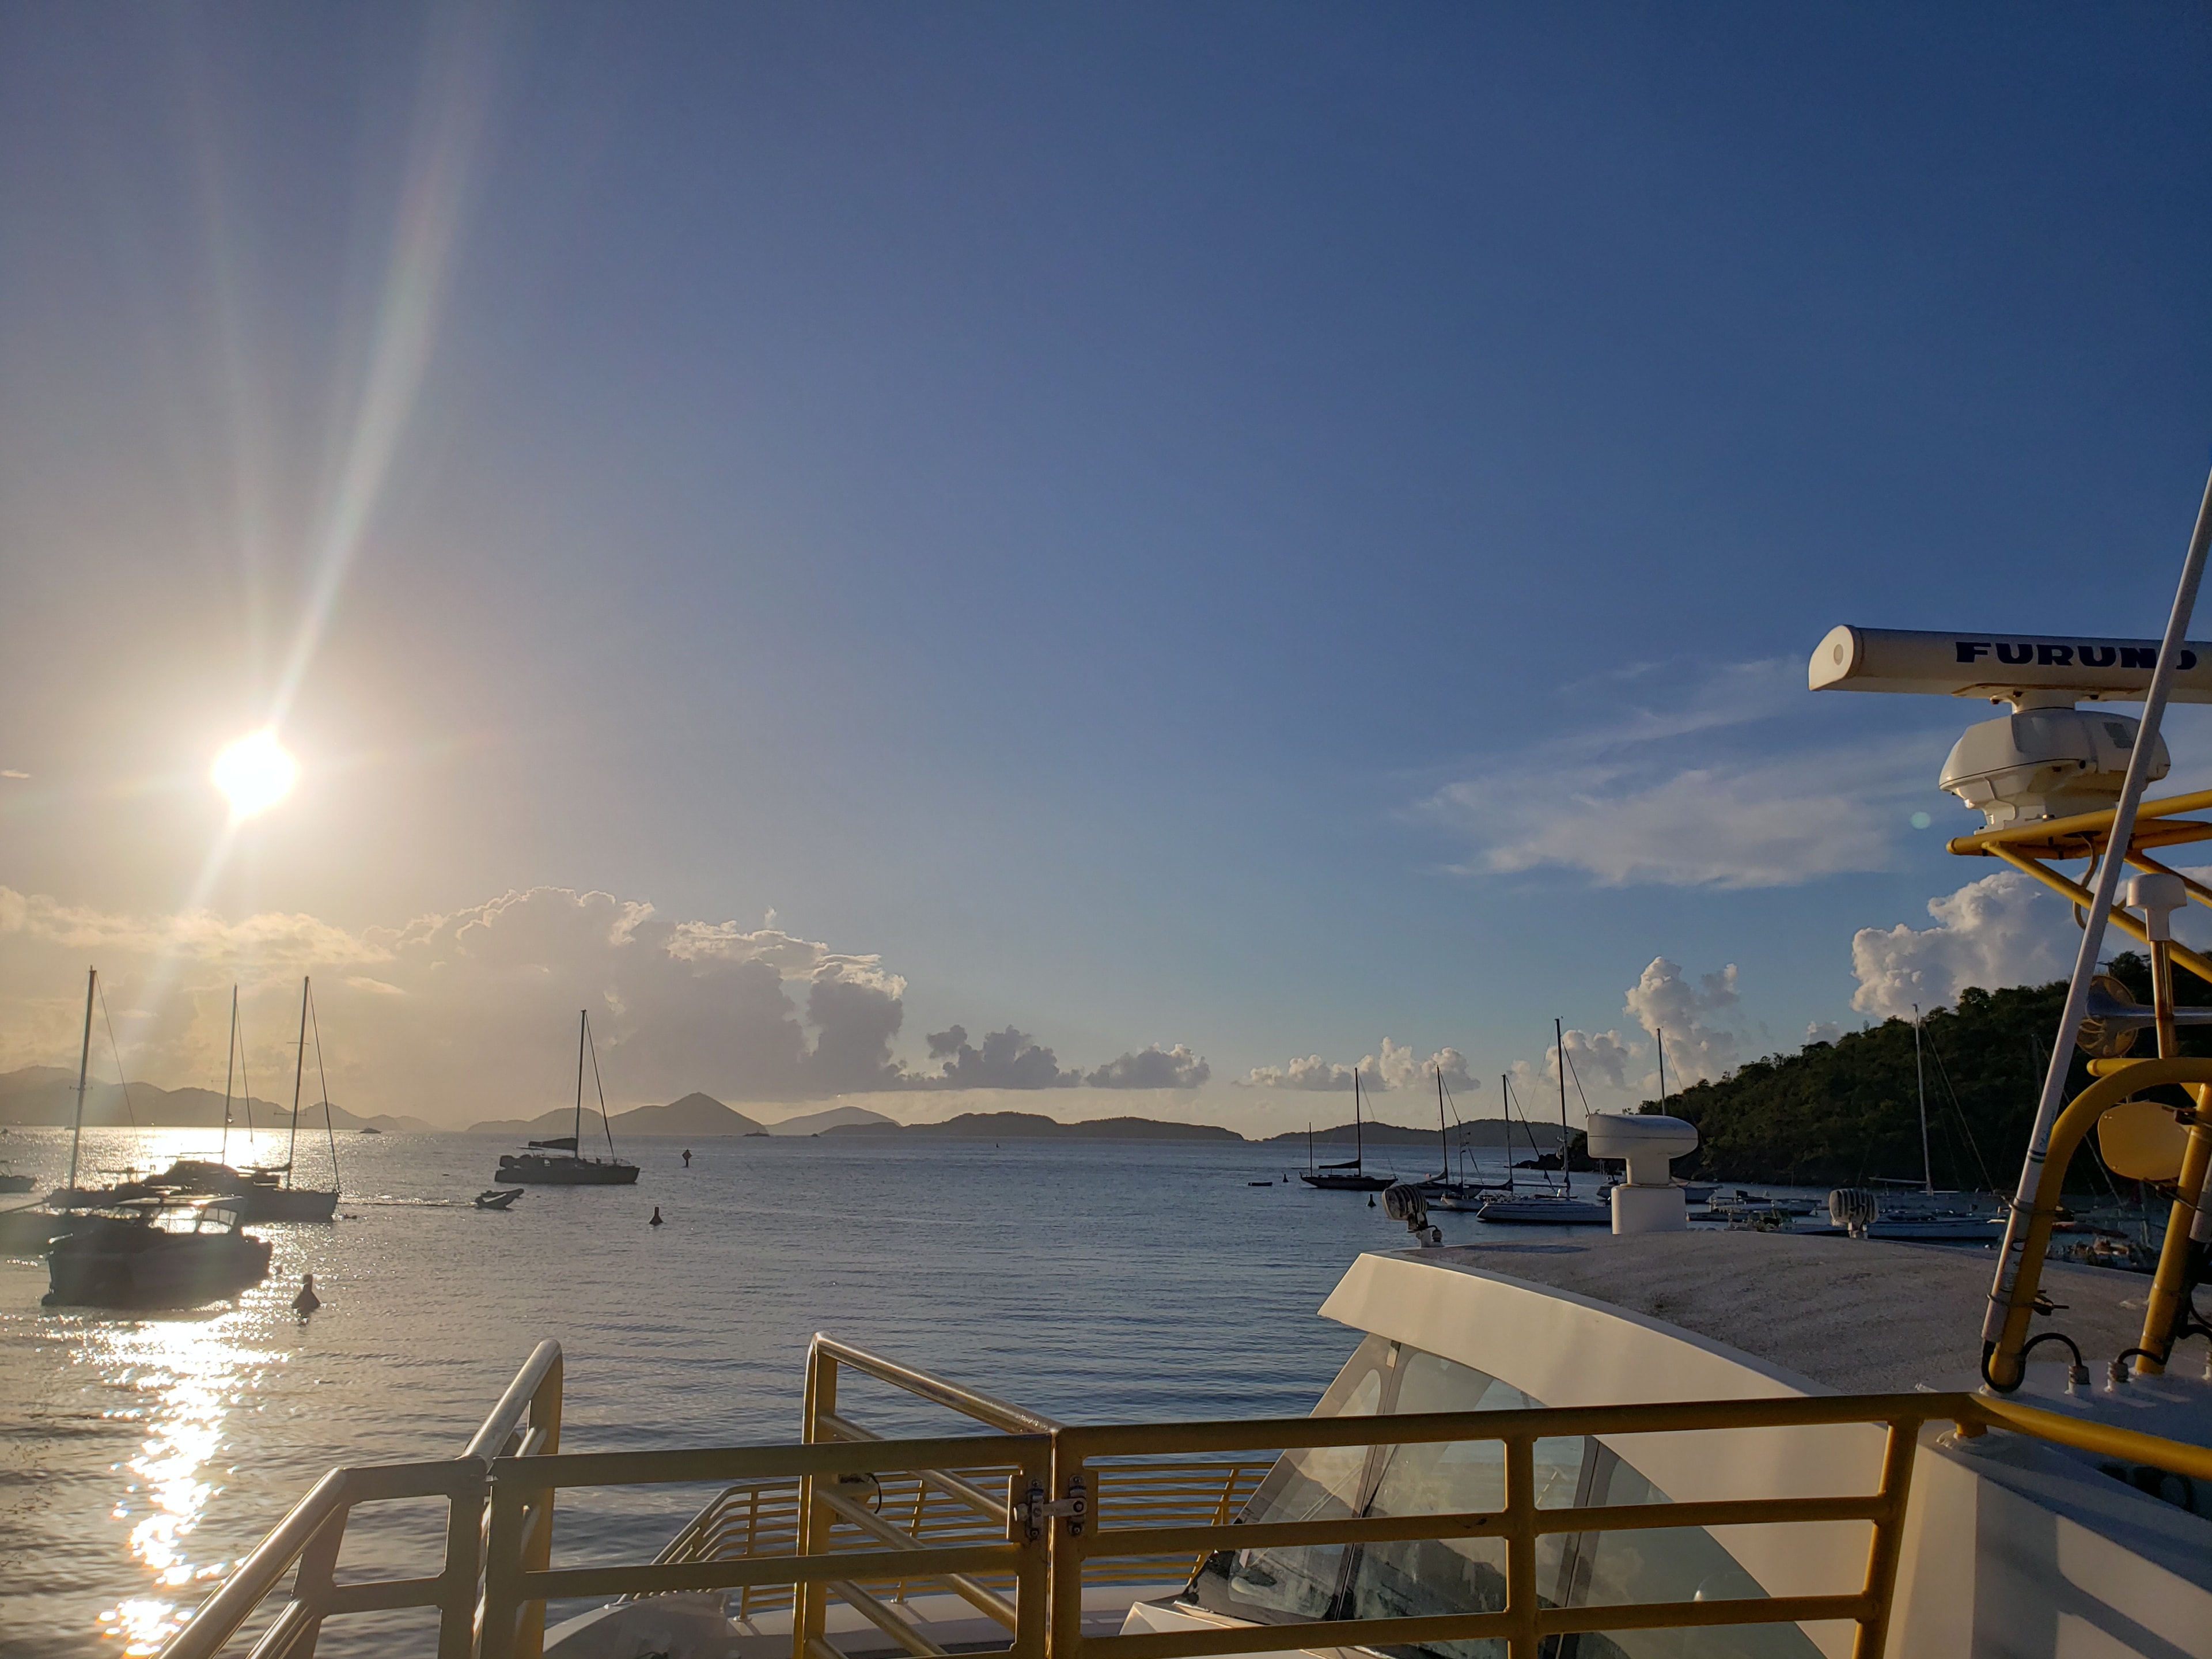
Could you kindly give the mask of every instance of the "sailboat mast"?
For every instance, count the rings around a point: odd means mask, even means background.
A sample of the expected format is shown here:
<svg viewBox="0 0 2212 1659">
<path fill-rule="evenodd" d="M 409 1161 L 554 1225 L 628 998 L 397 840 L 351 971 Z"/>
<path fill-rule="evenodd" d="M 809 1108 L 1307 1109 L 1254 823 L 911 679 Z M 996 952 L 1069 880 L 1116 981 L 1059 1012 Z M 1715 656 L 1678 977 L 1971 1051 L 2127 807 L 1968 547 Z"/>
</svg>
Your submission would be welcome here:
<svg viewBox="0 0 2212 1659">
<path fill-rule="evenodd" d="M 1506 1186 L 1509 1193 L 1515 1191 L 1515 1161 L 1512 1156 L 1510 1131 L 1513 1103 L 1510 1073 L 1501 1073 L 1502 1106 L 1504 1115 L 1504 1151 L 1507 1178 Z"/>
<path fill-rule="evenodd" d="M 87 1002 L 76 1104 L 68 1186 L 70 1208 L 74 1209 L 76 1204 L 79 1168 L 79 1156 L 88 1069 L 89 1039 L 97 976 L 97 969 L 88 969 Z"/>
<path fill-rule="evenodd" d="M 1922 1020 L 1919 1006 L 1915 1004 L 1915 1024 L 1916 1078 L 1918 1097 L 1919 1122 L 1923 1157 L 1923 1193 L 1930 1196 L 1934 1194 L 1925 1096 L 1924 1071 L 1922 1048 Z"/>
<path fill-rule="evenodd" d="M 327 1078 L 319 1039 L 319 1012 L 313 1014 L 313 1024 L 318 1056 L 319 1082 L 325 1117 L 326 1135 L 329 1144 L 334 1194 L 342 1190 L 337 1167 L 337 1156 L 331 1104 L 328 1098 Z"/>
<path fill-rule="evenodd" d="M 304 975 L 298 1046 L 295 1050 L 295 1085 L 285 1174 L 285 1185 L 288 1189 L 293 1185 L 293 1166 L 295 1161 L 298 1119 L 300 1115 L 307 1031 L 308 981 Z"/>
<path fill-rule="evenodd" d="M 1355 1174 L 1364 1174 L 1364 1147 L 1362 1130 L 1361 1097 L 1361 1082 L 1359 1072 L 1355 1068 L 1355 1158 L 1353 1162 Z"/>
<path fill-rule="evenodd" d="M 239 1012 L 238 1004 L 238 988 L 234 984 L 233 1006 L 226 1060 L 226 1087 L 223 1117 L 222 1150 L 219 1160 L 227 1164 L 228 1154 L 228 1133 L 231 1121 L 231 1103 L 236 1059 L 237 1032 Z"/>
<path fill-rule="evenodd" d="M 1566 1062 L 1561 1020 L 1555 1016 L 1555 1049 L 1559 1078 L 1562 1132 L 1562 1140 L 1559 1150 L 1560 1166 L 1563 1182 L 1563 1195 L 1571 1196 L 1571 1176 L 1566 1094 Z"/>
<path fill-rule="evenodd" d="M 1655 1028 L 1655 1040 L 1657 1049 L 1661 1111 L 1665 1112 L 1668 1093 L 1666 1084 L 1664 1066 L 1665 1062 L 1663 1028 Z"/>
<path fill-rule="evenodd" d="M 1450 1143 L 1445 1120 L 1444 1087 L 1441 1065 L 1436 1068 L 1439 1117 L 1439 1127 L 1442 1152 L 1442 1170 L 1440 1179 L 1448 1184 L 1450 1179 Z"/>
<path fill-rule="evenodd" d="M 572 1156 L 580 1161 L 580 1124 L 581 1097 L 585 1063 L 585 1048 L 587 1030 L 587 1010 L 580 1011 L 579 1054 L 575 1107 L 574 1143 L 571 1149 Z"/>
</svg>

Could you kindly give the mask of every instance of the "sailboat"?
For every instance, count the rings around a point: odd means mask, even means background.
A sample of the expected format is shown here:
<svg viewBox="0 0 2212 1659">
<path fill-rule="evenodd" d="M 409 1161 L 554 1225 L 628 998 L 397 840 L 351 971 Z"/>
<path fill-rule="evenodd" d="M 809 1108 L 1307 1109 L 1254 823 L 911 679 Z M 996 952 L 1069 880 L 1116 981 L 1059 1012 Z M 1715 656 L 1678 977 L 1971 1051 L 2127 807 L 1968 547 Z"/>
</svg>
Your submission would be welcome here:
<svg viewBox="0 0 2212 1659">
<path fill-rule="evenodd" d="M 1504 1122 L 1507 1127 L 1507 1139 L 1504 1149 L 1506 1160 L 1506 1176 L 1504 1187 L 1462 1180 L 1444 1183 L 1428 1201 L 1433 1209 L 1479 1212 L 1490 1203 L 1517 1196 L 1509 1133 L 1515 1101 L 1510 1073 L 1501 1073 L 1501 1099 Z M 1444 1088 L 1440 1070 L 1438 1079 L 1440 1095 Z M 1536 1151 L 1533 1133 L 1529 1134 L 1531 1151 Z"/>
<path fill-rule="evenodd" d="M 1371 1176 L 1364 1171 L 1360 1075 L 1355 1069 L 1355 1158 L 1349 1161 L 1322 1164 L 1298 1177 L 1307 1184 L 1320 1190 L 1370 1192 L 1383 1191 L 1394 1184 L 1395 1177 Z"/>
<path fill-rule="evenodd" d="M 1559 1154 L 1562 1182 L 1558 1191 L 1547 1194 L 1505 1196 L 1486 1204 L 1477 1212 L 1479 1220 L 1491 1224 L 1576 1225 L 1610 1224 L 1613 1218 L 1609 1204 L 1573 1198 L 1571 1154 L 1566 1097 L 1567 1073 L 1570 1062 L 1564 1043 L 1563 1022 L 1555 1018 L 1555 1044 L 1558 1055 L 1561 1124 L 1561 1138 Z"/>
<path fill-rule="evenodd" d="M 228 1164 L 228 1142 L 233 1114 L 234 1084 L 245 1078 L 238 988 L 234 985 L 227 1062 L 222 1139 L 217 1159 L 178 1158 L 152 1184 L 169 1192 L 229 1197 L 247 1189 L 253 1178 Z M 249 1156 L 252 1143 L 250 1084 L 246 1091 Z"/>
<path fill-rule="evenodd" d="M 163 1194 L 125 1200 L 85 1212 L 77 1185 L 93 1006 L 98 984 L 96 969 L 88 975 L 87 1008 L 74 1121 L 67 1210 L 46 1222 L 50 1285 L 46 1305 L 189 1307 L 234 1294 L 265 1277 L 272 1251 L 269 1243 L 244 1232 L 235 1200 L 223 1200 L 202 1206 L 173 1207 Z"/>
<path fill-rule="evenodd" d="M 311 979 L 303 976 L 301 1012 L 295 1063 L 295 1086 L 286 1163 L 280 1168 L 258 1168 L 250 1172 L 237 1199 L 245 1221 L 331 1222 L 340 1194 L 334 1127 L 319 1042 L 319 1018 L 316 1022 L 315 1042 L 331 1165 L 333 1188 L 326 1191 L 295 1186 L 296 1146 L 311 1008 Z"/>
<path fill-rule="evenodd" d="M 570 1137 L 528 1141 L 526 1152 L 501 1156 L 495 1179 L 496 1185 L 632 1185 L 638 1180 L 639 1167 L 615 1156 L 602 1085 L 599 1080 L 594 1047 L 590 1041 L 587 1009 L 580 1013 L 574 1128 Z M 585 1158 L 580 1152 L 582 1087 L 587 1054 L 599 1102 L 599 1112 L 609 1149 L 607 1159 Z"/>
</svg>

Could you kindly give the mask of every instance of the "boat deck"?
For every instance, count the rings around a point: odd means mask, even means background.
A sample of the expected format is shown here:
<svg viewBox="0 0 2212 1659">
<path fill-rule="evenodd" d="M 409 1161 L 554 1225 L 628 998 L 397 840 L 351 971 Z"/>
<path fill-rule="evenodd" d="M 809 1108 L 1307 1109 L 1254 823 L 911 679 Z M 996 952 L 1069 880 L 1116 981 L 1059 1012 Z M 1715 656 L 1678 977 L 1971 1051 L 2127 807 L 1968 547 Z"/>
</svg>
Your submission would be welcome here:
<svg viewBox="0 0 2212 1659">
<path fill-rule="evenodd" d="M 1922 1386 L 1966 1389 L 1978 1386 L 1979 1332 L 1996 1265 L 1995 1251 L 1753 1231 L 1697 1231 L 1623 1237 L 1599 1233 L 1421 1249 L 1419 1259 L 1437 1266 L 1512 1277 L 1662 1320 L 1843 1393 L 1893 1393 Z M 2094 1373 L 2139 1339 L 2149 1276 L 2051 1261 L 2043 1269 L 2042 1287 L 2064 1310 L 2035 1324 L 2073 1337 Z M 2065 1358 L 2057 1344 L 2036 1351 L 2037 1371 Z M 2186 1347 L 2176 1358 L 2176 1371 L 2193 1375 L 2201 1355 Z"/>
</svg>

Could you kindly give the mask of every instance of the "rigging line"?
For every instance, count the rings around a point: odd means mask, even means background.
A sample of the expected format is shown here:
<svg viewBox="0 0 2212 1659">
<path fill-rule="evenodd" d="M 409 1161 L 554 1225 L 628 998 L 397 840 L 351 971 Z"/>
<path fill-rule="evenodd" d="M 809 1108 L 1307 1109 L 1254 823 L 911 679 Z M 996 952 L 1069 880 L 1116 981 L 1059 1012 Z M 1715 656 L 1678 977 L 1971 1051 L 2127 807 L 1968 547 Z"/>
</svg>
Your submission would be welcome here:
<svg viewBox="0 0 2212 1659">
<path fill-rule="evenodd" d="M 1997 1191 L 1993 1176 L 1982 1156 L 1960 1101 L 1950 1078 L 1938 1047 L 1931 1033 L 1927 1036 L 1926 1047 L 1937 1062 L 1939 1075 L 1968 1145 L 1972 1151 L 1989 1191 Z"/>
<path fill-rule="evenodd" d="M 1570 1054 L 1562 1043 L 1561 1053 L 1566 1062 L 1570 1076 L 1573 1082 L 1578 1097 L 1581 1100 L 1586 1116 L 1589 1115 L 1591 1110 Z"/>
<path fill-rule="evenodd" d="M 325 1115 L 326 1131 L 329 1139 L 334 1191 L 343 1191 L 338 1175 L 334 1124 L 328 1094 L 326 1073 L 319 1040 L 319 1012 L 313 1003 L 310 988 L 308 1002 L 313 1041 L 318 1060 L 319 1081 Z"/>
<path fill-rule="evenodd" d="M 112 1018 L 105 994 L 105 984 L 100 983 L 98 989 L 103 1019 L 111 1041 L 111 1049 L 116 1062 L 119 1079 L 123 1090 L 127 1115 L 134 1132 L 137 1127 L 130 1093 L 130 1085 L 125 1072 L 118 1043 L 112 1028 Z"/>
<path fill-rule="evenodd" d="M 250 1081 L 246 1075 L 248 1047 L 243 1037 L 242 1021 L 234 1021 L 234 1039 L 237 1047 L 237 1060 L 247 1121 L 248 1158 L 253 1158 L 255 1130 L 252 1115 Z M 234 1005 L 237 989 L 234 984 Z"/>
<path fill-rule="evenodd" d="M 608 1145 L 611 1158 L 617 1156 L 611 1139 L 611 1126 L 599 1068 L 597 1065 L 595 1042 L 590 1037 L 588 1028 L 588 1017 L 587 1012 L 585 1018 L 585 1030 L 593 1081 L 599 1101 L 603 1128 Z"/>
</svg>

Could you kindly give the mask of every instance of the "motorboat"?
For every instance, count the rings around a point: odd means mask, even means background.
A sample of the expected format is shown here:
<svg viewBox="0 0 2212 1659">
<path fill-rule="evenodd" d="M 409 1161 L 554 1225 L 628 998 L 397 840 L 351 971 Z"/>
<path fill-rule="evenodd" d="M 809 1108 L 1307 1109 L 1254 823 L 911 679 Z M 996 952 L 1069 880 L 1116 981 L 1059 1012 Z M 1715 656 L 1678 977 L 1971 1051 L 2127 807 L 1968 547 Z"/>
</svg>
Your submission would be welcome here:
<svg viewBox="0 0 2212 1659">
<path fill-rule="evenodd" d="M 600 1082 L 586 1010 L 580 1015 L 574 1130 L 569 1136 L 527 1142 L 525 1152 L 501 1155 L 495 1179 L 497 1185 L 617 1186 L 636 1183 L 639 1167 L 615 1155 L 603 1086 Z M 608 1158 L 586 1158 L 580 1153 L 582 1092 L 587 1057 L 599 1097 L 600 1122 L 607 1140 Z"/>
<path fill-rule="evenodd" d="M 95 1212 L 85 1224 L 52 1241 L 46 1252 L 51 1286 L 45 1305 L 161 1309 L 193 1307 L 234 1296 L 266 1277 L 272 1251 L 270 1243 L 244 1231 L 240 1211 L 231 1200 L 182 1206 L 148 1200 Z"/>
<path fill-rule="evenodd" d="M 480 1210 L 505 1211 L 522 1194 L 524 1188 L 490 1188 L 479 1193 L 473 1200 L 474 1206 Z"/>
<path fill-rule="evenodd" d="M 0 1159 L 0 1194 L 15 1194 L 31 1193 L 34 1184 L 33 1176 L 16 1173 L 13 1170 L 12 1164 Z"/>
<path fill-rule="evenodd" d="M 1309 1133 L 1310 1170 L 1298 1175 L 1298 1180 L 1318 1190 L 1375 1193 L 1383 1191 L 1396 1183 L 1395 1176 L 1380 1176 L 1366 1173 L 1364 1164 L 1364 1140 L 1360 1073 L 1353 1071 L 1355 1104 L 1355 1157 L 1351 1160 L 1314 1165 L 1311 1130 Z"/>
</svg>

